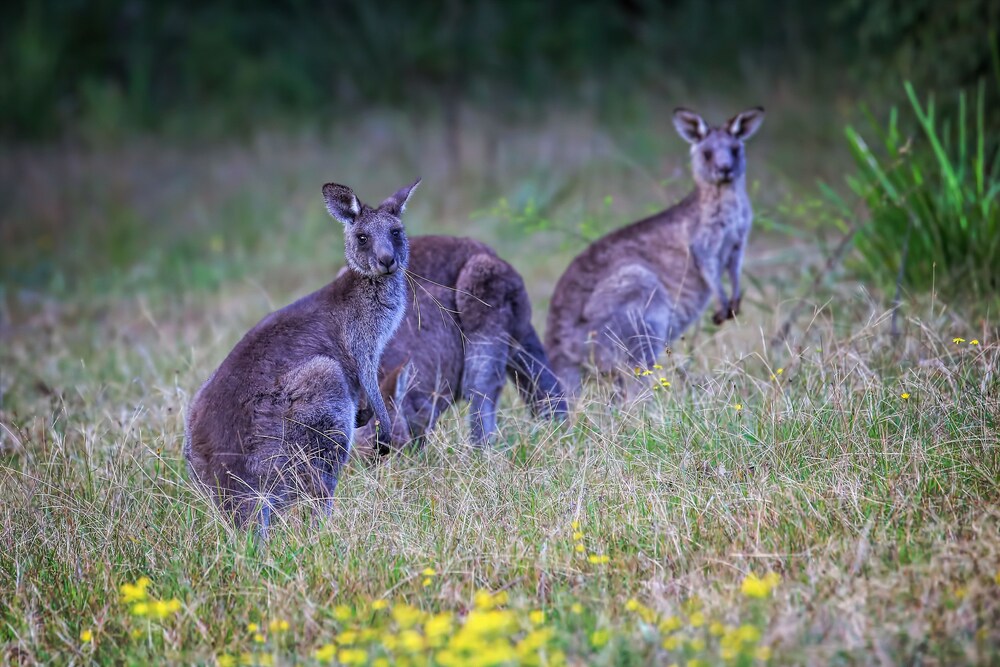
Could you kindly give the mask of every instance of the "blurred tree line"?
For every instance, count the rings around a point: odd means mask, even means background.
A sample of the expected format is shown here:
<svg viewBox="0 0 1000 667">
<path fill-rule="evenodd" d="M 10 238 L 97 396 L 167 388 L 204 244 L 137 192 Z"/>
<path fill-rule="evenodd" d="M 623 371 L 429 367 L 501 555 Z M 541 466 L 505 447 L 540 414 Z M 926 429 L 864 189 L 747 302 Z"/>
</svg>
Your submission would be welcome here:
<svg viewBox="0 0 1000 667">
<path fill-rule="evenodd" d="M 607 100 L 669 77 L 703 89 L 705 80 L 721 87 L 757 71 L 815 81 L 845 76 L 877 86 L 889 77 L 897 90 L 900 77 L 942 90 L 967 86 L 999 72 L 994 26 L 1000 24 L 996 0 L 832 0 L 803 3 L 798 0 L 616 0 L 482 0 L 474 3 L 455 0 L 286 0 L 281 2 L 110 0 L 31 0 L 0 4 L 0 134 L 18 140 L 52 137 L 82 125 L 156 131 L 179 121 L 213 118 L 220 128 L 244 129 L 267 119 L 353 113 L 362 107 L 440 105 L 446 110 L 456 100 L 514 113 L 547 103 Z"/>
</svg>

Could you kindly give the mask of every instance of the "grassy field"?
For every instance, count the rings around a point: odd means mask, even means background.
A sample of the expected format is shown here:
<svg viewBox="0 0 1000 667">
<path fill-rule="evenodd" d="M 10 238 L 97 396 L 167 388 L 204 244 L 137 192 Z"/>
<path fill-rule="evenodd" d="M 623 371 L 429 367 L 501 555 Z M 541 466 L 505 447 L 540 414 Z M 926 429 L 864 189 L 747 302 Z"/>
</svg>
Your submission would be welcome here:
<svg viewBox="0 0 1000 667">
<path fill-rule="evenodd" d="M 181 454 L 184 412 L 193 393 L 244 332 L 269 311 L 327 282 L 340 266 L 342 233 L 323 211 L 319 185 L 338 179 L 373 201 L 420 174 L 426 179 L 407 214 L 410 233 L 468 233 L 491 243 L 526 276 L 540 330 L 554 281 L 587 240 L 676 199 L 689 187 L 684 148 L 662 110 L 651 110 L 637 124 L 609 129 L 580 114 L 519 128 L 467 116 L 457 149 L 439 124 L 376 113 L 354 126 L 260 137 L 244 145 L 169 147 L 153 139 L 117 147 L 6 151 L 0 159 L 5 204 L 0 259 L 0 664 L 365 664 L 432 665 L 999 664 L 1000 660 L 1000 363 L 996 313 L 907 294 L 896 337 L 890 336 L 889 299 L 836 272 L 811 290 L 812 275 L 837 237 L 835 219 L 815 203 L 814 178 L 834 179 L 845 162 L 836 114 L 824 120 L 793 100 L 781 100 L 748 150 L 758 222 L 745 271 L 750 287 L 740 319 L 715 329 L 706 319 L 640 381 L 650 385 L 640 402 L 617 406 L 593 386 L 565 426 L 540 423 L 507 391 L 495 451 L 471 452 L 460 410 L 446 415 L 422 451 L 405 453 L 375 468 L 356 463 L 341 480 L 332 516 L 318 521 L 307 507 L 286 516 L 265 546 L 231 530 L 190 486 Z M 807 304 L 782 345 L 770 338 L 801 300 Z M 706 110 L 719 121 L 730 109 Z"/>
</svg>

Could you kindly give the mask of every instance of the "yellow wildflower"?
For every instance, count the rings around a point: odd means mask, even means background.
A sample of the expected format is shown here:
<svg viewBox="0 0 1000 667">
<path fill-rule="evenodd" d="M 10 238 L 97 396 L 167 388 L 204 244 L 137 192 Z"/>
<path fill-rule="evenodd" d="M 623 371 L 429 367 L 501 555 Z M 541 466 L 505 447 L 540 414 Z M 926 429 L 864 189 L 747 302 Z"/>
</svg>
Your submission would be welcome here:
<svg viewBox="0 0 1000 667">
<path fill-rule="evenodd" d="M 648 370 L 643 370 L 641 374 L 643 376 L 648 376 L 653 374 L 653 372 L 652 371 L 647 369 Z"/>
<path fill-rule="evenodd" d="M 904 400 L 908 400 L 910 397 L 910 393 L 908 392 L 901 392 L 900 397 Z"/>
<path fill-rule="evenodd" d="M 289 630 L 290 626 L 288 621 L 283 619 L 273 619 L 269 624 L 269 630 L 273 633 L 278 633 L 285 632 Z"/>
<path fill-rule="evenodd" d="M 443 644 L 444 640 L 452 631 L 452 614 L 445 612 L 434 615 L 428 619 L 424 626 L 424 633 L 430 646 L 437 647 Z"/>
<path fill-rule="evenodd" d="M 675 651 L 681 647 L 681 638 L 675 635 L 672 635 L 665 638 L 662 644 L 663 648 L 668 651 Z"/>
<path fill-rule="evenodd" d="M 120 587 L 120 591 L 123 602 L 127 603 L 143 601 L 147 599 L 147 590 L 152 581 L 147 577 L 140 577 L 134 584 L 126 583 Z"/>
<path fill-rule="evenodd" d="M 383 657 L 375 659 L 372 663 L 372 667 L 390 667 L 390 663 L 388 659 Z"/>
<path fill-rule="evenodd" d="M 659 382 L 662 387 L 667 388 L 671 386 L 670 382 L 664 378 L 660 378 Z"/>
<path fill-rule="evenodd" d="M 429 577 L 422 579 L 422 587 L 426 588 L 427 587 L 431 586 L 433 582 L 433 579 Z"/>
<path fill-rule="evenodd" d="M 741 586 L 741 591 L 745 596 L 753 598 L 764 598 L 769 596 L 772 590 L 780 581 L 780 576 L 775 573 L 769 573 L 763 578 L 758 577 L 755 573 L 751 572 L 744 579 Z"/>
<path fill-rule="evenodd" d="M 635 375 L 638 376 L 641 374 L 642 370 L 640 367 L 635 367 L 634 370 Z"/>
<path fill-rule="evenodd" d="M 355 644 L 358 639 L 358 633 L 354 630 L 345 630 L 336 636 L 335 639 L 336 643 L 342 646 L 349 646 Z"/>
<path fill-rule="evenodd" d="M 260 629 L 257 623 L 252 622 L 247 624 L 246 628 L 249 633 L 257 633 Z"/>
<path fill-rule="evenodd" d="M 609 556 L 601 554 L 590 554 L 588 557 L 588 562 L 598 565 L 603 564 L 607 564 L 610 560 Z"/>
<path fill-rule="evenodd" d="M 641 604 L 635 598 L 631 598 L 627 601 L 625 606 L 626 610 L 634 612 L 638 610 Z"/>
<path fill-rule="evenodd" d="M 221 654 L 216 657 L 216 667 L 235 667 L 237 661 L 235 657 L 229 654 Z"/>
<path fill-rule="evenodd" d="M 754 644 L 761 640 L 761 630 L 755 626 L 748 624 L 744 624 L 737 629 L 735 636 L 738 641 L 745 644 Z"/>
<path fill-rule="evenodd" d="M 693 651 L 697 653 L 704 651 L 706 647 L 706 643 L 704 639 L 700 637 L 692 638 L 688 643 L 688 647 Z"/>
<path fill-rule="evenodd" d="M 661 370 L 663 369 L 662 365 L 658 364 L 653 364 L 653 369 L 657 370 Z"/>
<path fill-rule="evenodd" d="M 576 544 L 574 548 L 574 550 L 578 553 L 584 553 L 585 551 L 585 546 L 582 544 Z"/>
<path fill-rule="evenodd" d="M 361 665 L 367 663 L 368 655 L 366 651 L 362 649 L 342 649 L 337 655 L 338 662 L 344 665 Z"/>
<path fill-rule="evenodd" d="M 92 642 L 93 638 L 93 633 L 91 629 L 86 629 L 80 632 L 80 640 L 84 643 L 88 643 Z"/>
<path fill-rule="evenodd" d="M 424 650 L 425 646 L 425 641 L 423 636 L 418 632 L 414 630 L 405 630 L 399 634 L 399 644 L 402 650 L 409 653 L 418 653 Z"/>
<path fill-rule="evenodd" d="M 253 637 L 253 641 L 260 644 L 264 643 L 265 639 L 265 638 L 262 633 L 257 632 L 259 633 L 255 633 Z"/>
<path fill-rule="evenodd" d="M 705 618 L 704 613 L 698 611 L 689 616 L 689 622 L 692 627 L 697 628 L 702 627 L 705 622 Z"/>
<path fill-rule="evenodd" d="M 954 344 L 958 344 L 966 342 L 965 338 L 960 337 L 956 337 L 952 339 Z"/>
<path fill-rule="evenodd" d="M 339 605 L 334 608 L 333 613 L 334 619 L 339 622 L 344 623 L 348 621 L 352 618 L 353 614 L 351 607 L 344 605 Z"/>
<path fill-rule="evenodd" d="M 971 339 L 973 340 L 969 341 L 969 344 L 973 346 L 977 346 L 980 344 L 978 339 Z"/>
<path fill-rule="evenodd" d="M 261 667 L 272 667 L 274 663 L 274 658 L 272 654 L 266 653 L 257 655 L 257 664 Z"/>
<path fill-rule="evenodd" d="M 320 662 L 332 662 L 336 654 L 336 647 L 332 644 L 328 643 L 315 650 L 313 655 L 315 659 Z"/>
<path fill-rule="evenodd" d="M 393 619 L 400 628 L 404 630 L 412 627 L 420 621 L 423 615 L 420 610 L 407 604 L 402 604 L 393 608 L 391 614 Z"/>
<path fill-rule="evenodd" d="M 572 536 L 573 540 L 578 541 L 582 540 L 584 536 L 584 533 L 580 531 L 575 531 Z"/>
<path fill-rule="evenodd" d="M 681 628 L 683 624 L 677 616 L 669 616 L 660 621 L 658 628 L 661 633 L 667 634 Z"/>
<path fill-rule="evenodd" d="M 735 403 L 733 407 L 737 412 L 742 411 L 743 407 L 742 403 Z"/>
<path fill-rule="evenodd" d="M 610 633 L 606 630 L 595 630 L 590 636 L 590 643 L 594 648 L 599 649 L 606 645 L 610 639 Z"/>
<path fill-rule="evenodd" d="M 144 633 L 143 628 L 135 628 L 131 630 L 130 635 L 133 639 L 139 639 Z"/>
<path fill-rule="evenodd" d="M 725 632 L 725 626 L 721 623 L 717 621 L 713 621 L 709 626 L 709 634 L 717 637 L 722 636 Z"/>
<path fill-rule="evenodd" d="M 431 577 L 436 576 L 437 573 L 435 569 L 428 567 L 422 571 L 422 575 L 425 577 Z"/>
<path fill-rule="evenodd" d="M 239 661 L 240 665 L 252 665 L 256 664 L 255 655 L 249 652 L 244 652 L 240 654 Z"/>
<path fill-rule="evenodd" d="M 545 612 L 541 610 L 534 610 L 529 613 L 529 621 L 534 625 L 542 625 L 545 621 Z"/>
<path fill-rule="evenodd" d="M 579 603 L 573 603 L 570 608 L 571 613 L 576 614 L 582 614 L 584 610 L 583 606 Z M 998 582 L 1000 585 L 1000 573 L 999 571 L 997 576 Z"/>
<path fill-rule="evenodd" d="M 146 616 L 149 612 L 149 604 L 145 602 L 137 602 L 132 606 L 131 613 L 136 616 L 141 617 Z"/>
<path fill-rule="evenodd" d="M 574 531 L 579 529 L 580 526 L 579 521 L 575 520 L 571 521 L 571 526 Z"/>
</svg>

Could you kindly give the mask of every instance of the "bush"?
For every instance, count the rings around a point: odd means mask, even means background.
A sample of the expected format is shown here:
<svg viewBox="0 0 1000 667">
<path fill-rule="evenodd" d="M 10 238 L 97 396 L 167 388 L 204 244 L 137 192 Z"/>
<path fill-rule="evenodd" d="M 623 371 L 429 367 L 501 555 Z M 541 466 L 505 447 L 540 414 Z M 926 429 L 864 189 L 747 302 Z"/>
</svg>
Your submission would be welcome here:
<svg viewBox="0 0 1000 667">
<path fill-rule="evenodd" d="M 923 104 L 909 82 L 904 84 L 917 131 L 904 136 L 900 129 L 900 113 L 893 107 L 885 132 L 872 122 L 879 143 L 874 147 L 850 125 L 845 131 L 858 171 L 848 179 L 848 186 L 865 203 L 870 219 L 860 228 L 854 241 L 860 260 L 854 264 L 859 273 L 874 280 L 882 289 L 892 290 L 899 278 L 904 289 L 919 291 L 934 289 L 948 296 L 979 299 L 997 294 L 1000 283 L 1000 211 L 996 200 L 1000 189 L 1000 165 L 994 140 L 984 129 L 985 89 L 979 85 L 972 122 L 964 92 L 960 94 L 953 112 L 936 116 L 933 97 Z"/>
</svg>

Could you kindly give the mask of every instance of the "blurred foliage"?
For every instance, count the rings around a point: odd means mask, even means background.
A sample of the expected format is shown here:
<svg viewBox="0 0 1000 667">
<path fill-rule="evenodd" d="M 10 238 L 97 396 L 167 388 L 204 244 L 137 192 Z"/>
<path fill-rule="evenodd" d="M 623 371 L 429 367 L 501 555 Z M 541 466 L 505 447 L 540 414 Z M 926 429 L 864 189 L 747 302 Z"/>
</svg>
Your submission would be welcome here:
<svg viewBox="0 0 1000 667">
<path fill-rule="evenodd" d="M 851 189 L 865 204 L 870 217 L 854 239 L 860 258 L 854 268 L 890 293 L 898 279 L 905 290 L 927 291 L 935 288 L 948 296 L 982 300 L 1000 293 L 1000 170 L 996 137 L 985 129 L 985 84 L 980 85 L 970 106 L 965 93 L 959 93 L 955 114 L 941 113 L 932 97 L 923 102 L 909 82 L 905 86 L 909 106 L 902 114 L 893 107 L 885 130 L 872 118 L 872 134 L 878 141 L 872 144 L 850 125 L 845 132 L 855 159 L 857 172 L 847 180 Z"/>
<path fill-rule="evenodd" d="M 127 128 L 166 129 L 179 120 L 215 131 L 236 131 L 273 118 L 355 112 L 361 106 L 435 105 L 458 99 L 508 113 L 530 111 L 552 98 L 586 102 L 597 107 L 614 105 L 630 87 L 711 76 L 720 82 L 745 78 L 749 70 L 782 73 L 813 66 L 812 53 L 828 47 L 833 3 L 806 6 L 794 0 L 700 2 L 696 0 L 599 2 L 595 0 L 487 0 L 469 3 L 450 0 L 427 2 L 347 0 L 293 0 L 281 3 L 252 3 L 224 0 L 210 3 L 139 0 L 29 0 L 0 6 L 0 125 L 5 135 L 20 138 L 45 137 L 69 129 L 100 135 Z"/>
</svg>

